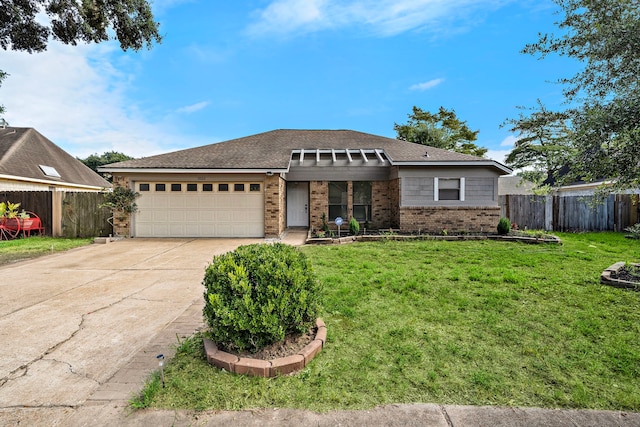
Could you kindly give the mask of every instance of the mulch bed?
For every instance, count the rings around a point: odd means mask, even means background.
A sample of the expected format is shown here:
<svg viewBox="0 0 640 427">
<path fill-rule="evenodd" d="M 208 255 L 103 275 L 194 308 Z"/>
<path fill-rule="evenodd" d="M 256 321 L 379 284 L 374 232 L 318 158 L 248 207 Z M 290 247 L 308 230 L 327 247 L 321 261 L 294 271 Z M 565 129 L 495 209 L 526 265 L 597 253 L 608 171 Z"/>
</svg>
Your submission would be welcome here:
<svg viewBox="0 0 640 427">
<path fill-rule="evenodd" d="M 247 358 L 269 360 L 295 355 L 312 341 L 314 340 L 318 329 L 314 327 L 304 334 L 292 334 L 285 336 L 284 340 L 272 344 L 255 353 L 247 351 L 240 352 L 230 349 L 220 348 L 224 351 L 242 358 Z"/>
</svg>

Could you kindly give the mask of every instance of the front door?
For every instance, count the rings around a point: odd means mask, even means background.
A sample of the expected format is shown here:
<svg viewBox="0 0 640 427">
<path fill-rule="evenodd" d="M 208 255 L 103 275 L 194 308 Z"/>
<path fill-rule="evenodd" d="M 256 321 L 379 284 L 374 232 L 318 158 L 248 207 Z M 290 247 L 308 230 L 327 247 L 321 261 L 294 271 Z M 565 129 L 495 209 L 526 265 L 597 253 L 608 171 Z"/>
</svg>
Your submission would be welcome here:
<svg viewBox="0 0 640 427">
<path fill-rule="evenodd" d="M 309 227 L 309 215 L 308 211 L 309 199 L 309 186 L 308 182 L 287 182 L 287 227 Z"/>
</svg>

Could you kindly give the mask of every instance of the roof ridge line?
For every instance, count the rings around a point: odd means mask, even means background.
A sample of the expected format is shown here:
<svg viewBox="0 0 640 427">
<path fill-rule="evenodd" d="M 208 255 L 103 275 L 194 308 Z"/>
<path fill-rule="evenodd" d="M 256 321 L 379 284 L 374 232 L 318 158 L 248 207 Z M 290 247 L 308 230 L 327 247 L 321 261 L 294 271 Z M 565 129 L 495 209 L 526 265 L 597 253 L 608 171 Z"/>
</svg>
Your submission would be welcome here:
<svg viewBox="0 0 640 427">
<path fill-rule="evenodd" d="M 13 155 L 18 148 L 24 143 L 27 133 L 33 130 L 33 128 L 26 128 L 27 130 L 16 140 L 14 142 L 4 155 L 2 159 L 0 159 L 0 164 L 1 166 L 4 162 L 9 160 Z M 15 129 L 13 131 L 17 133 Z"/>
</svg>

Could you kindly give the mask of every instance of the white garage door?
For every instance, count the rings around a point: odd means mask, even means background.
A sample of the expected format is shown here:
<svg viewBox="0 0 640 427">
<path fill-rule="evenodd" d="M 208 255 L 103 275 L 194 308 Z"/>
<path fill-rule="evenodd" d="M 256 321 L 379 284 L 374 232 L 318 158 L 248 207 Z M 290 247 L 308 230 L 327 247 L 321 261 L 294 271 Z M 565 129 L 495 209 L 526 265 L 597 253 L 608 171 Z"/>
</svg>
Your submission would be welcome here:
<svg viewBox="0 0 640 427">
<path fill-rule="evenodd" d="M 134 235 L 139 237 L 264 237 L 264 199 L 262 183 L 240 182 L 212 183 L 140 182 L 135 184 L 140 196 L 137 200 L 139 210 L 135 215 Z"/>
</svg>

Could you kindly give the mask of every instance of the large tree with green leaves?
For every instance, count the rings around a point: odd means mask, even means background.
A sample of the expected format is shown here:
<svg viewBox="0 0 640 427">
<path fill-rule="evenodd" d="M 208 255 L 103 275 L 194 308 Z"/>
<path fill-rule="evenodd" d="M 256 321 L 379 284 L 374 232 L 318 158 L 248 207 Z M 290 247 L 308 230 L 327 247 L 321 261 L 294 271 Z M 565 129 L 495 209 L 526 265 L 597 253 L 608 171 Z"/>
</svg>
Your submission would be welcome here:
<svg viewBox="0 0 640 427">
<path fill-rule="evenodd" d="M 98 170 L 99 167 L 108 164 L 120 162 L 129 160 L 133 160 L 134 158 L 125 154 L 119 152 L 113 151 L 109 151 L 111 152 L 106 152 L 101 155 L 93 154 L 84 159 L 77 159 L 79 160 L 97 173 L 101 174 L 107 180 L 111 181 L 112 177 L 109 173 L 100 173 Z"/>
<path fill-rule="evenodd" d="M 541 34 L 537 42 L 526 46 L 522 52 L 544 57 L 550 54 L 558 54 L 577 59 L 584 64 L 584 68 L 574 76 L 561 79 L 568 107 L 565 112 L 570 118 L 572 129 L 572 140 L 575 151 L 570 164 L 573 179 L 595 180 L 602 177 L 616 180 L 612 190 L 640 187 L 640 1 L 636 0 L 553 0 L 560 7 L 563 17 L 557 24 L 562 31 L 561 35 Z"/>
<path fill-rule="evenodd" d="M 565 112 L 549 111 L 539 99 L 537 107 L 519 115 L 518 119 L 508 119 L 502 126 L 508 126 L 510 131 L 516 134 L 517 139 L 512 150 L 507 157 L 505 163 L 512 168 L 522 170 L 520 176 L 539 185 L 549 178 L 557 182 L 561 171 L 566 169 L 574 152 L 572 144 L 571 131 L 569 120 L 569 115 Z"/>
<path fill-rule="evenodd" d="M 482 157 L 486 154 L 487 149 L 476 145 L 478 130 L 472 131 L 467 125 L 466 121 L 461 121 L 457 116 L 454 110 L 448 110 L 441 106 L 435 115 L 414 106 L 412 113 L 408 115 L 409 119 L 406 124 L 394 124 L 394 129 L 397 134 L 397 139 L 458 152 Z"/>
<path fill-rule="evenodd" d="M 149 47 L 155 42 L 160 42 L 161 38 L 158 32 L 158 24 L 154 20 L 150 5 L 146 0 L 84 0 L 80 1 L 58 0 L 0 0 L 0 46 L 5 50 L 26 51 L 32 53 L 46 50 L 51 37 L 65 44 L 75 45 L 79 42 L 97 43 L 117 38 L 123 50 L 139 50 L 145 46 Z M 41 19 L 46 15 L 46 20 Z"/>
<path fill-rule="evenodd" d="M 70 46 L 80 42 L 97 43 L 113 39 L 118 40 L 123 50 L 139 50 L 144 47 L 150 48 L 154 42 L 161 42 L 161 37 L 158 31 L 159 24 L 155 22 L 149 2 L 145 0 L 84 0 L 80 1 L 62 0 L 0 0 L 0 47 L 5 50 L 25 51 L 30 53 L 45 51 L 52 38 Z M 6 74 L 0 69 L 0 83 Z M 1 107 L 0 114 L 5 110 Z"/>
</svg>

